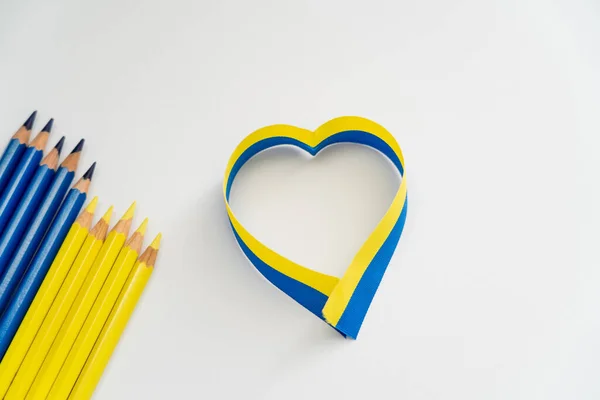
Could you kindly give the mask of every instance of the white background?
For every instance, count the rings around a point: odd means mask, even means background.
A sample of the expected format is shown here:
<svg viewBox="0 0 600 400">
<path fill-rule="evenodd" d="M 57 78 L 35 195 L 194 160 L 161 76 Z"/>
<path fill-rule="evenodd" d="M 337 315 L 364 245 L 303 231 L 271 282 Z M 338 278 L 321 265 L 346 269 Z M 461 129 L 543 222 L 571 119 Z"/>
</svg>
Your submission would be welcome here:
<svg viewBox="0 0 600 400">
<path fill-rule="evenodd" d="M 600 225 L 598 180 L 600 123 L 600 5 L 596 0 L 458 1 L 154 1 L 5 0 L 0 3 L 0 127 L 7 139 L 34 108 L 39 112 L 36 130 L 51 116 L 57 119 L 51 145 L 64 133 L 69 150 L 82 136 L 87 139 L 81 169 L 99 161 L 91 193 L 99 195 L 102 210 L 114 203 L 116 220 L 134 199 L 139 202 L 136 224 L 145 216 L 151 217 L 149 237 L 162 230 L 164 240 L 157 268 L 97 390 L 97 399 L 241 399 L 566 400 L 600 399 Z M 231 151 L 246 134 L 267 124 L 286 123 L 312 129 L 340 115 L 359 115 L 379 122 L 396 136 L 405 154 L 410 204 L 406 228 L 357 341 L 347 341 L 262 279 L 237 247 L 225 216 L 221 190 L 223 172 Z M 240 174 L 232 194 L 233 208 L 249 229 L 268 244 L 299 263 L 339 275 L 387 207 L 399 182 L 394 169 L 377 152 L 357 146 L 339 145 L 312 159 L 298 151 L 280 149 L 257 156 Z"/>
</svg>

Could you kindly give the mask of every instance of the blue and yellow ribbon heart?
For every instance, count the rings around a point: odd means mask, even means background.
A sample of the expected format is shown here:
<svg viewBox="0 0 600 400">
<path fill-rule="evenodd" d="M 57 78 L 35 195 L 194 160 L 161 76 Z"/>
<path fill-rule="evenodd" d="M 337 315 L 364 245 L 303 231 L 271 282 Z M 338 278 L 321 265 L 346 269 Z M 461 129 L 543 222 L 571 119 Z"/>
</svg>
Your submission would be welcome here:
<svg viewBox="0 0 600 400">
<path fill-rule="evenodd" d="M 407 214 L 407 188 L 402 151 L 393 136 L 380 125 L 361 117 L 340 117 L 326 123 L 313 132 L 289 125 L 273 125 L 262 128 L 250 134 L 236 148 L 228 161 L 223 184 L 224 200 L 233 232 L 242 250 L 255 267 L 273 284 L 346 337 L 356 339 L 368 309 L 381 281 L 402 233 Z M 361 144 L 377 149 L 391 160 L 402 176 L 402 181 L 390 207 L 356 255 L 342 278 L 321 273 L 295 263 L 267 247 L 246 230 L 234 215 L 229 203 L 229 196 L 233 181 L 244 163 L 261 151 L 278 145 L 291 145 L 299 147 L 314 156 L 321 150 L 330 145 L 343 142 Z"/>
</svg>

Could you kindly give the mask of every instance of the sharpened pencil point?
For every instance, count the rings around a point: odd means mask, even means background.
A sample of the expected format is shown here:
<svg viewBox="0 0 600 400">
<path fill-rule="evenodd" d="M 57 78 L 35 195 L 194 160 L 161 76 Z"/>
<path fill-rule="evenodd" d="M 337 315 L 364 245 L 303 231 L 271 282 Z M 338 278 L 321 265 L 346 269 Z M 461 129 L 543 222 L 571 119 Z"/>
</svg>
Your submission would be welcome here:
<svg viewBox="0 0 600 400">
<path fill-rule="evenodd" d="M 88 205 L 85 210 L 89 213 L 92 214 L 94 214 L 97 206 L 98 200 L 98 196 L 95 196 Z"/>
<path fill-rule="evenodd" d="M 82 178 L 84 179 L 91 180 L 93 176 L 96 165 L 96 163 L 95 161 L 85 173 Z"/>
<path fill-rule="evenodd" d="M 37 110 L 33 112 L 23 124 L 23 125 L 27 130 L 31 130 L 33 126 L 37 114 Z"/>
<path fill-rule="evenodd" d="M 72 151 L 71 153 L 81 152 L 82 149 L 85 142 L 85 139 L 81 139 L 79 142 Z"/>
<path fill-rule="evenodd" d="M 156 250 L 159 250 L 160 244 L 162 237 L 162 233 L 159 233 L 154 239 L 150 245 L 149 247 L 150 247 Z"/>
<path fill-rule="evenodd" d="M 65 136 L 63 136 L 56 144 L 54 148 L 57 150 L 58 154 L 60 154 L 64 144 L 65 138 Z"/>
<path fill-rule="evenodd" d="M 108 225 L 110 222 L 114 207 L 113 208 L 112 204 L 106 212 L 101 219 L 105 221 Z"/>
<path fill-rule="evenodd" d="M 42 130 L 42 132 L 46 132 L 50 133 L 52 129 L 54 120 L 52 117 L 47 123 Z"/>
<path fill-rule="evenodd" d="M 143 236 L 146 233 L 148 224 L 148 218 L 145 218 L 142 223 L 135 232 L 136 232 Z"/>
<path fill-rule="evenodd" d="M 126 220 L 131 219 L 133 218 L 136 206 L 136 202 L 134 201 L 130 206 L 123 216 L 122 216 L 121 220 Z"/>
</svg>

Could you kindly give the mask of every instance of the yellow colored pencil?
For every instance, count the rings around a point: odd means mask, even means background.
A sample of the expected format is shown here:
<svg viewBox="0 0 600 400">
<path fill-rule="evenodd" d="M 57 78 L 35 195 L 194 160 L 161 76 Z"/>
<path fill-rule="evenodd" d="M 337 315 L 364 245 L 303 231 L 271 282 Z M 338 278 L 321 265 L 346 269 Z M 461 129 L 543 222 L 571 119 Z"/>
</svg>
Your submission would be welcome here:
<svg viewBox="0 0 600 400">
<path fill-rule="evenodd" d="M 0 399 L 5 395 L 25 355 L 36 335 L 61 286 L 88 234 L 97 204 L 97 197 L 95 197 L 78 217 L 71 227 L 31 305 L 27 312 L 0 365 Z"/>
<path fill-rule="evenodd" d="M 159 234 L 139 258 L 129 276 L 101 332 L 69 397 L 70 400 L 79 400 L 90 399 L 110 359 L 148 281 L 153 271 L 162 236 Z"/>
<path fill-rule="evenodd" d="M 110 232 L 74 301 L 72 306 L 35 379 L 25 399 L 34 400 L 45 399 L 57 376 L 68 354 L 112 267 L 128 236 L 135 207 L 135 202 Z"/>
<path fill-rule="evenodd" d="M 121 251 L 93 306 L 68 355 L 46 399 L 67 399 L 110 313 L 140 253 L 148 222 L 146 218 L 144 221 L 131 237 Z"/>
<path fill-rule="evenodd" d="M 19 354 L 26 353 L 11 384 L 5 399 L 23 399 L 28 391 L 64 320 L 82 284 L 99 252 L 106 237 L 112 212 L 112 206 L 89 232 L 69 272 L 63 282 L 61 287 L 35 337 L 28 347 L 23 349 L 19 348 Z"/>
</svg>

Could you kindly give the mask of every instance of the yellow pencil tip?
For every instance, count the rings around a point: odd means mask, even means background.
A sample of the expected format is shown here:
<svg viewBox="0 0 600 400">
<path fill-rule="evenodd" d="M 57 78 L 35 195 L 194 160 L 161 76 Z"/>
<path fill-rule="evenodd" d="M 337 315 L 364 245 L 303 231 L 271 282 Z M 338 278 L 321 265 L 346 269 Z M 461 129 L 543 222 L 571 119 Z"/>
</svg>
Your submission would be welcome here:
<svg viewBox="0 0 600 400">
<path fill-rule="evenodd" d="M 97 206 L 98 201 L 98 197 L 96 196 L 95 196 L 88 205 L 85 210 L 89 213 L 92 214 L 94 214 Z"/>
<path fill-rule="evenodd" d="M 136 206 L 136 202 L 134 201 L 130 206 L 121 219 L 124 220 L 131 219 L 133 218 Z"/>
<path fill-rule="evenodd" d="M 162 237 L 162 233 L 159 233 L 154 239 L 150 245 L 149 247 L 154 248 L 152 249 L 158 250 L 160 246 L 160 244 Z"/>
<path fill-rule="evenodd" d="M 145 218 L 142 223 L 138 228 L 136 231 L 138 233 L 143 236 L 146 232 L 148 224 L 148 218 Z"/>
<path fill-rule="evenodd" d="M 103 216 L 102 219 L 103 220 L 108 224 L 110 223 L 111 218 L 113 211 L 114 206 L 113 208 L 112 204 Z"/>
</svg>

